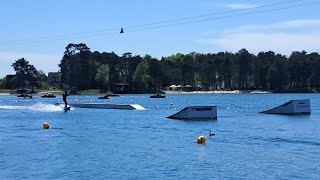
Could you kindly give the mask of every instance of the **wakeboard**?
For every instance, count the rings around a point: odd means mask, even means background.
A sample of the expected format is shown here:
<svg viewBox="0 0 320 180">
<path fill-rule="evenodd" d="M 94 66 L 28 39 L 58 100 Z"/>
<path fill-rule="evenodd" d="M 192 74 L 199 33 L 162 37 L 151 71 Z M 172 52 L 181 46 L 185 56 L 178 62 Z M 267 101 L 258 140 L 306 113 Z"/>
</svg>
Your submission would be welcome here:
<svg viewBox="0 0 320 180">
<path fill-rule="evenodd" d="M 70 108 L 72 107 L 66 107 L 64 108 L 65 112 L 66 112 L 72 109 Z"/>
</svg>

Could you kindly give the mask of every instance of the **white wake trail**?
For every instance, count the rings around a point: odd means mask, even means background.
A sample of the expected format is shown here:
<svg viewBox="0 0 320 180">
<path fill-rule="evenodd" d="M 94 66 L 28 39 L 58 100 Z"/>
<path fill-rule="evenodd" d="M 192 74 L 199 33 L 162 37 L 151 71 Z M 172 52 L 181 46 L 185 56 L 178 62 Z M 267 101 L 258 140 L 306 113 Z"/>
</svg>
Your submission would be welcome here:
<svg viewBox="0 0 320 180">
<path fill-rule="evenodd" d="M 51 104 L 49 104 L 37 103 L 37 104 L 30 106 L 0 106 L 0 109 L 18 110 L 28 111 L 32 111 L 49 112 L 55 112 L 62 111 L 63 109 L 62 107 Z"/>
</svg>

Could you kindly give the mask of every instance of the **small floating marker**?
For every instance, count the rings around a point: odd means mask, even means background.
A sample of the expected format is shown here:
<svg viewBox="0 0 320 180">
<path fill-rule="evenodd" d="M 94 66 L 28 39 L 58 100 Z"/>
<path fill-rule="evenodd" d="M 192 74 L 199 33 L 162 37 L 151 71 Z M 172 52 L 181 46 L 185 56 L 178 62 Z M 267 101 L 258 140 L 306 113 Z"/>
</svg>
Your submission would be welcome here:
<svg viewBox="0 0 320 180">
<path fill-rule="evenodd" d="M 200 144 L 205 144 L 206 140 L 206 137 L 204 136 L 199 136 L 197 140 L 197 143 Z"/>
<path fill-rule="evenodd" d="M 170 103 L 170 105 L 173 105 L 173 103 Z"/>
<path fill-rule="evenodd" d="M 44 122 L 43 125 L 43 129 L 49 129 L 49 124 L 46 122 Z"/>
</svg>

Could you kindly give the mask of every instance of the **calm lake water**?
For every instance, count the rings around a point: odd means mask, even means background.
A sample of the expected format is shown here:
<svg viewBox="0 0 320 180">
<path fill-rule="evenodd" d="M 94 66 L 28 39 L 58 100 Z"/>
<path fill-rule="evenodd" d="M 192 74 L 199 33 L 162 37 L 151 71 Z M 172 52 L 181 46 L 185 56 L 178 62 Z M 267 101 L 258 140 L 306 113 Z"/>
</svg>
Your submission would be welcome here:
<svg viewBox="0 0 320 180">
<path fill-rule="evenodd" d="M 69 101 L 86 102 L 99 102 L 129 104 L 139 104 L 147 110 L 132 110 L 81 109 L 77 108 L 65 113 L 60 107 L 52 105 L 62 100 L 61 95 L 54 99 L 42 99 L 39 95 L 32 99 L 19 99 L 14 96 L 0 96 L 0 179 L 135 179 L 287 179 L 320 179 L 320 94 L 222 94 L 188 95 L 176 94 L 178 95 L 167 95 L 167 99 L 150 99 L 148 95 L 125 95 L 106 100 L 98 100 L 98 95 L 86 96 L 70 96 Z M 218 105 L 218 120 L 200 121 L 186 121 L 167 119 L 166 117 L 189 105 Z M 296 116 L 258 114 L 259 112 L 281 104 L 292 99 L 310 99 L 311 103 L 312 114 Z M 208 136 L 209 129 L 217 135 L 208 139 L 206 145 L 199 145 L 195 143 L 198 136 L 203 135 Z M 47 122 L 51 125 L 49 130 L 42 130 L 42 122 Z"/>
</svg>

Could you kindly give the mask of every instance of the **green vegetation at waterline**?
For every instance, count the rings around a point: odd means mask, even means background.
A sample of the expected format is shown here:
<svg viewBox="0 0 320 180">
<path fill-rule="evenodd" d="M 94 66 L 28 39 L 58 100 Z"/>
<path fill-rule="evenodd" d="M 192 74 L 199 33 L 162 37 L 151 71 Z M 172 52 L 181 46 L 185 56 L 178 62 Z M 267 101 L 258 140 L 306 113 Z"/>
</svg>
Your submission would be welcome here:
<svg viewBox="0 0 320 180">
<path fill-rule="evenodd" d="M 21 88 L 22 92 L 23 91 L 25 87 L 31 87 L 31 91 L 34 92 L 34 88 L 38 88 L 49 89 L 50 87 L 48 83 L 47 82 L 47 77 L 42 70 L 39 71 L 24 58 L 23 58 L 16 60 L 12 65 L 12 66 L 16 72 L 16 74 L 14 75 L 9 75 L 2 79 L 0 79 L 0 89 L 16 89 Z"/>
<path fill-rule="evenodd" d="M 271 51 L 267 52 L 261 52 L 256 55 L 252 54 L 245 49 L 242 49 L 236 53 L 225 52 L 202 54 L 198 53 L 182 54 L 178 54 L 158 59 L 148 55 L 142 57 L 138 55 L 135 56 L 130 53 L 126 53 L 120 56 L 114 53 L 101 52 L 96 51 L 92 52 L 85 44 L 69 44 L 66 48 L 64 55 L 59 65 L 61 76 L 61 88 L 76 91 L 83 91 L 89 89 L 97 89 L 115 91 L 114 85 L 119 84 L 124 85 L 128 88 L 126 92 L 133 93 L 154 93 L 156 88 L 158 89 L 162 87 L 173 85 L 189 85 L 195 87 L 200 84 L 203 90 L 212 90 L 219 89 L 232 90 L 236 89 L 245 90 L 257 90 L 281 92 L 301 92 L 318 91 L 320 87 L 320 56 L 318 53 L 294 52 L 288 57 L 276 53 Z M 24 79 L 23 81 L 19 81 L 22 88 L 28 85 L 21 83 L 28 81 Z M 36 79 L 29 78 L 29 85 L 33 84 Z"/>
</svg>

